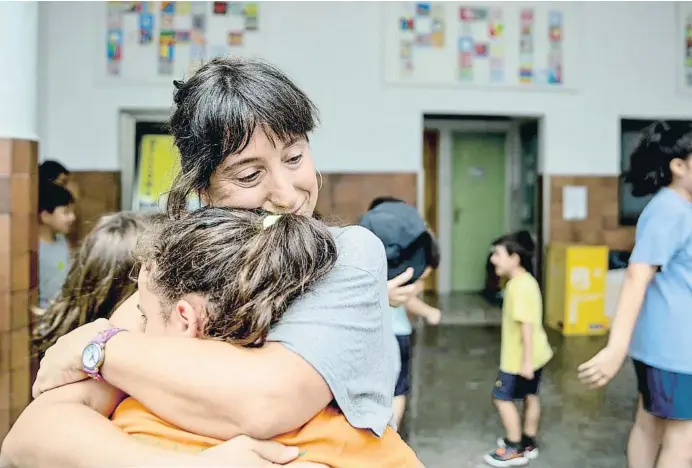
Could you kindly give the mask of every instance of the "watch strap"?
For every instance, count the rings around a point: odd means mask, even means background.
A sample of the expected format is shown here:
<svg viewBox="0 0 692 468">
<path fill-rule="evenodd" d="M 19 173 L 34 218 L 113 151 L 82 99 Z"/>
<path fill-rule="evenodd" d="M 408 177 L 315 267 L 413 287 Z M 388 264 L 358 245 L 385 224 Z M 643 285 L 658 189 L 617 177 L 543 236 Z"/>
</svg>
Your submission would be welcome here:
<svg viewBox="0 0 692 468">
<path fill-rule="evenodd" d="M 115 327 L 110 327 L 100 332 L 91 340 L 87 346 L 93 344 L 99 345 L 101 348 L 101 352 L 105 354 L 105 345 L 112 337 L 121 332 L 126 330 L 121 328 Z M 95 369 L 90 369 L 83 366 L 83 371 L 90 377 L 98 381 L 104 381 L 104 380 L 100 372 L 100 366 Z"/>
</svg>

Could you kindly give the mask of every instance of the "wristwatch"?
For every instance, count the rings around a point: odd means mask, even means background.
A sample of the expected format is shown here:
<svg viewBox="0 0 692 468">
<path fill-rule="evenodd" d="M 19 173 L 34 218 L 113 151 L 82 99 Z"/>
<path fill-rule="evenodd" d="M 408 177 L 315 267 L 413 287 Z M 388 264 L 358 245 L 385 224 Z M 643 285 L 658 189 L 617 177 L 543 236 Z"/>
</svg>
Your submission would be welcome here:
<svg viewBox="0 0 692 468">
<path fill-rule="evenodd" d="M 100 369 L 105 359 L 105 346 L 108 340 L 120 332 L 127 331 L 121 328 L 112 327 L 98 333 L 86 346 L 82 353 L 82 370 L 90 377 L 96 380 L 100 381 L 104 380 L 100 373 Z"/>
</svg>

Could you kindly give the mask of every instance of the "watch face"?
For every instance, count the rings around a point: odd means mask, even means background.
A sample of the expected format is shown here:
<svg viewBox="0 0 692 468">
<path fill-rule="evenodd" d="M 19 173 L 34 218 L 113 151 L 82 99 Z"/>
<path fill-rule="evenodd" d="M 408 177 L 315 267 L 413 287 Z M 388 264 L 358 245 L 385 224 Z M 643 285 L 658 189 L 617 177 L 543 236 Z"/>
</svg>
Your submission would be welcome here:
<svg viewBox="0 0 692 468">
<path fill-rule="evenodd" d="M 102 353 L 101 347 L 95 343 L 91 343 L 85 347 L 82 354 L 82 364 L 84 368 L 91 370 L 95 370 L 99 366 Z"/>
</svg>

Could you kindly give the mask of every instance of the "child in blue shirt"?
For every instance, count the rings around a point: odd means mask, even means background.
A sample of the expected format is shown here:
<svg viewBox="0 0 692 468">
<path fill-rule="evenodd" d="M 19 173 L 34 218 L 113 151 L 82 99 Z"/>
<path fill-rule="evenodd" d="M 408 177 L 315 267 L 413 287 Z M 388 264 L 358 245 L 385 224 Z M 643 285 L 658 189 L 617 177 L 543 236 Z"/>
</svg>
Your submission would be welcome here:
<svg viewBox="0 0 692 468">
<path fill-rule="evenodd" d="M 692 125 L 660 123 L 655 125 L 631 156 L 630 169 L 625 181 L 631 183 L 633 196 L 655 195 L 643 211 L 638 221 L 635 244 L 622 288 L 607 346 L 589 361 L 579 366 L 579 378 L 594 387 L 605 386 L 619 370 L 628 352 L 634 363 L 638 385 L 639 398 L 636 419 L 628 441 L 627 455 L 630 467 L 659 468 L 692 466 L 692 344 L 689 339 L 692 319 Z"/>
<path fill-rule="evenodd" d="M 46 309 L 59 293 L 67 276 L 71 264 L 70 249 L 66 236 L 75 220 L 74 205 L 74 199 L 70 191 L 63 187 L 50 182 L 44 182 L 39 185 L 39 223 L 38 234 L 39 240 L 38 267 L 38 277 L 39 309 Z"/>
</svg>

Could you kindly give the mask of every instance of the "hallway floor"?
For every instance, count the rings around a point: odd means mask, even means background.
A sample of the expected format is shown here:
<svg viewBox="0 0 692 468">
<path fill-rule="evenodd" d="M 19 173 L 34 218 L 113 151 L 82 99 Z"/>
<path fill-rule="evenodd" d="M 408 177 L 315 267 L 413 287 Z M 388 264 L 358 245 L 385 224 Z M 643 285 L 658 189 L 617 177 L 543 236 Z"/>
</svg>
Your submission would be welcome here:
<svg viewBox="0 0 692 468">
<path fill-rule="evenodd" d="M 490 399 L 490 393 L 496 377 L 499 360 L 500 328 L 496 325 L 460 325 L 462 312 L 459 310 L 439 327 L 419 328 L 415 338 L 413 365 L 413 388 L 403 429 L 404 435 L 428 468 L 473 468 L 486 466 L 482 460 L 483 454 L 492 449 L 498 436 L 502 435 L 501 425 Z M 593 391 L 579 384 L 576 375 L 576 366 L 596 353 L 605 341 L 604 337 L 565 338 L 551 332 L 549 337 L 556 354 L 545 371 L 542 392 L 543 416 L 539 433 L 540 457 L 529 465 L 536 468 L 621 468 L 625 466 L 625 443 L 634 413 L 635 389 L 634 372 L 630 362 L 626 363 L 622 371 L 604 391 Z"/>
</svg>

